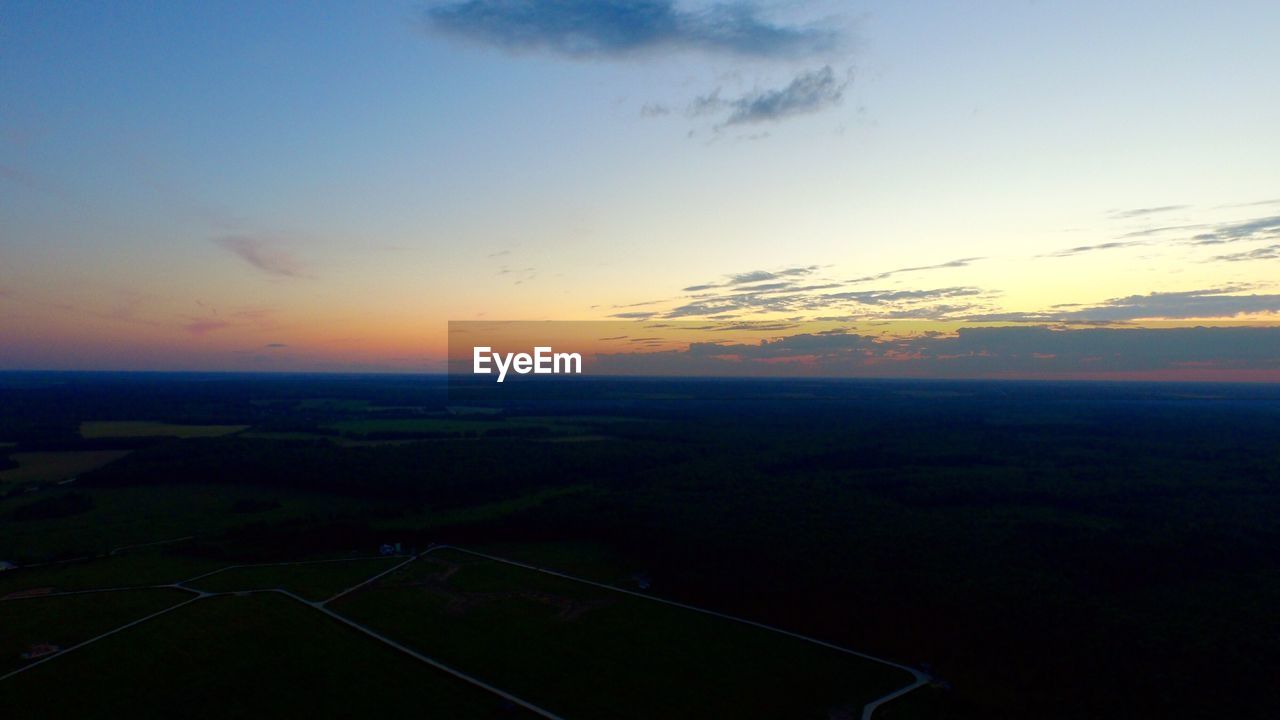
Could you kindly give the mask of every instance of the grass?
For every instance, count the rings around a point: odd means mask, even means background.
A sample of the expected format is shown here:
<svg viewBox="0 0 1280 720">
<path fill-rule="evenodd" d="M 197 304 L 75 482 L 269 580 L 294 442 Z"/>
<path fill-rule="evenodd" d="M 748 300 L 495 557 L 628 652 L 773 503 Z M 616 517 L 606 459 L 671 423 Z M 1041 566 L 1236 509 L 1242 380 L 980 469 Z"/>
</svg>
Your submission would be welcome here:
<svg viewBox="0 0 1280 720">
<path fill-rule="evenodd" d="M 292 440 L 331 440 L 331 436 L 313 433 L 291 431 L 287 432 L 265 431 L 251 431 L 240 434 L 239 437 L 248 439 L 281 440 L 287 441 Z"/>
<path fill-rule="evenodd" d="M 244 597 L 228 596 L 201 600 L 35 668 L 0 685 L 0 717 L 28 716 L 94 718 L 146 717 L 222 718 L 233 717 L 294 717 L 323 718 L 423 716 L 481 718 L 525 717 L 499 698 L 457 680 L 281 595 L 258 594 Z"/>
<path fill-rule="evenodd" d="M 213 437 L 230 434 L 246 429 L 247 425 L 188 425 L 146 421 L 85 421 L 80 424 L 80 432 L 83 437 L 89 438 L 172 437 L 183 438 L 206 437 Z"/>
<path fill-rule="evenodd" d="M 392 519 L 376 521 L 373 525 L 390 533 L 411 532 L 417 530 L 493 520 L 537 507 L 552 500 L 589 491 L 589 486 L 581 485 L 547 488 L 491 503 L 441 510 L 429 510 Z"/>
<path fill-rule="evenodd" d="M 187 557 L 161 551 L 151 550 L 126 553 L 116 556 L 12 570 L 0 574 L 0 596 L 40 588 L 51 588 L 57 591 L 83 590 L 87 589 L 174 583 L 225 566 L 225 562 Z"/>
<path fill-rule="evenodd" d="M 615 551 L 601 544 L 582 542 L 559 541 L 555 542 L 514 542 L 490 543 L 473 547 L 480 552 L 562 572 L 578 577 L 636 590 L 632 578 L 641 568 L 632 567 Z"/>
<path fill-rule="evenodd" d="M 911 681 L 905 672 L 778 633 L 545 574 L 450 551 L 437 551 L 367 588 L 335 602 L 336 610 L 563 716 L 603 718 L 755 717 L 824 718 L 838 712 L 857 715 L 864 704 Z"/>
<path fill-rule="evenodd" d="M 219 532 L 251 522 L 274 523 L 296 517 L 314 515 L 322 516 L 340 511 L 356 513 L 367 508 L 360 502 L 328 495 L 288 491 L 277 488 L 260 489 L 247 487 L 176 483 L 172 485 L 80 489 L 94 500 L 94 509 L 71 517 L 8 523 L 0 536 L 0 558 L 21 564 L 52 558 L 102 554 L 121 546 L 185 536 Z M 248 514 L 231 512 L 233 505 L 244 498 L 279 502 L 279 508 Z M 30 502 L 30 495 L 0 501 L 0 517 L 25 502 Z"/>
<path fill-rule="evenodd" d="M 100 450 L 96 451 L 65 451 L 12 453 L 9 458 L 19 463 L 20 467 L 0 472 L 0 483 L 15 482 L 54 482 L 63 480 L 102 466 L 128 454 L 130 450 Z"/>
<path fill-rule="evenodd" d="M 925 686 L 893 700 L 879 707 L 874 714 L 875 720 L 920 720 L 928 718 L 946 717 L 945 705 L 948 691 L 930 686 Z"/>
<path fill-rule="evenodd" d="M 315 562 L 293 565 L 266 565 L 236 568 L 217 573 L 191 583 L 192 587 L 212 592 L 235 591 L 270 588 L 285 589 L 312 601 L 322 601 L 403 561 L 400 557 Z"/>
<path fill-rule="evenodd" d="M 490 430 L 502 429 L 549 428 L 556 434 L 581 434 L 587 431 L 585 427 L 565 419 L 550 417 L 523 417 L 501 420 L 468 420 L 448 418 L 371 419 L 340 421 L 327 426 L 344 433 L 358 435 L 383 432 L 426 433 L 483 433 Z"/>
<path fill-rule="evenodd" d="M 30 663 L 19 655 L 34 645 L 42 642 L 57 645 L 64 649 L 137 619 L 171 606 L 190 598 L 191 594 L 176 589 L 143 589 L 115 592 L 3 601 L 0 605 L 0 675 Z"/>
</svg>

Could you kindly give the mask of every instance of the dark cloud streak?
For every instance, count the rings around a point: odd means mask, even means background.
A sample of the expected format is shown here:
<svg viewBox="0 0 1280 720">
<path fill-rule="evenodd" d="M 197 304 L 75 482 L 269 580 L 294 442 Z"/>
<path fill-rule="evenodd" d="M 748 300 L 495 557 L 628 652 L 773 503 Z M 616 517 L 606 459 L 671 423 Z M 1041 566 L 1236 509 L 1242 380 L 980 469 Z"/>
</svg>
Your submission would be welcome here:
<svg viewBox="0 0 1280 720">
<path fill-rule="evenodd" d="M 825 28 L 780 25 L 763 19 L 754 4 L 743 2 L 719 3 L 703 10 L 684 11 L 668 0 L 468 0 L 436 5 L 425 10 L 425 23 L 430 29 L 514 52 L 543 52 L 579 59 L 628 57 L 663 51 L 695 51 L 749 58 L 779 58 L 811 56 L 832 50 L 840 44 L 840 34 Z"/>
<path fill-rule="evenodd" d="M 784 87 L 750 93 L 728 103 L 731 111 L 722 126 L 730 126 L 778 121 L 793 116 L 817 112 L 839 104 L 849 80 L 838 81 L 831 67 L 825 66 L 818 70 L 803 73 L 796 76 Z"/>
</svg>

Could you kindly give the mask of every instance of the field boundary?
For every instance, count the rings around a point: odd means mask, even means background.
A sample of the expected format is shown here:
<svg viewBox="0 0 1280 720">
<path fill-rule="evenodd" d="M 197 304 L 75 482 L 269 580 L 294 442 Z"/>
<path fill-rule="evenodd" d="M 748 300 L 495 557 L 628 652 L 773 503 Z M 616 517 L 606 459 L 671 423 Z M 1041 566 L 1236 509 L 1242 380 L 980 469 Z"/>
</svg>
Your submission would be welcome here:
<svg viewBox="0 0 1280 720">
<path fill-rule="evenodd" d="M 338 613 L 328 607 L 329 603 L 363 588 L 435 551 L 450 550 L 519 568 L 758 628 L 901 670 L 912 676 L 912 682 L 864 705 L 861 720 L 870 720 L 879 707 L 928 684 L 932 679 L 924 672 L 896 662 L 756 621 L 575 576 L 559 571 L 448 544 L 433 544 L 417 554 L 344 558 L 230 565 L 171 583 L 76 590 L 0 599 L 6 601 L 35 600 L 62 596 L 150 589 L 176 589 L 191 593 L 195 596 L 81 642 L 57 653 L 0 676 L 0 682 L 88 645 L 200 600 L 213 597 L 262 593 L 274 593 L 283 595 L 427 665 L 497 696 L 549 720 L 565 720 L 558 715 L 426 655 Z M 311 601 L 280 587 L 225 591 L 205 591 L 186 584 L 223 572 L 241 568 L 290 566 L 397 558 L 405 559 L 321 601 Z M 187 538 L 145 544 L 160 544 Z"/>
<path fill-rule="evenodd" d="M 777 633 L 901 670 L 912 676 L 912 682 L 865 705 L 861 716 L 862 720 L 871 720 L 873 713 L 882 705 L 928 684 L 931 680 L 929 675 L 916 669 L 890 660 L 854 650 L 815 638 L 736 616 L 622 588 L 608 584 L 577 577 L 562 572 L 451 545 L 428 546 L 420 555 L 425 555 L 437 550 L 452 550 L 533 571 L 664 604 L 747 625 Z"/>
<path fill-rule="evenodd" d="M 375 631 L 326 607 L 327 603 L 365 586 L 413 562 L 425 552 L 406 556 L 404 561 L 362 580 L 358 583 L 322 601 L 311 601 L 282 588 L 265 588 L 225 591 L 206 591 L 184 584 L 228 570 L 247 567 L 262 567 L 285 566 L 387 558 L 382 556 L 273 563 L 243 564 L 224 567 L 189 579 L 166 584 L 88 589 L 0 599 L 4 601 L 36 600 L 46 598 L 147 589 L 175 589 L 191 593 L 195 596 L 112 629 L 0 676 L 0 682 L 9 679 L 89 645 L 191 604 L 208 598 L 267 593 L 283 595 L 424 664 L 505 700 L 547 720 L 566 720 L 560 716 L 475 677 L 458 670 Z"/>
</svg>

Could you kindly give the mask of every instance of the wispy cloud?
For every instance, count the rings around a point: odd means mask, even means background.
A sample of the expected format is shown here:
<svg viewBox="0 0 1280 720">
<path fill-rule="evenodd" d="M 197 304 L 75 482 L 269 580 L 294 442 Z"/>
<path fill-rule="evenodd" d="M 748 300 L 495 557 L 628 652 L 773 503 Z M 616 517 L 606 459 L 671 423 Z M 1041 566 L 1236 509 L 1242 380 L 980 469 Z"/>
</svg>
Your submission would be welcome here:
<svg viewBox="0 0 1280 720">
<path fill-rule="evenodd" d="M 1280 215 L 1257 218 L 1246 221 L 1222 224 L 1215 227 L 1209 232 L 1194 236 L 1191 240 L 1194 245 L 1214 245 L 1260 239 L 1280 238 Z"/>
<path fill-rule="evenodd" d="M 759 342 L 695 342 L 682 349 L 652 352 L 606 353 L 597 356 L 597 371 L 608 374 L 659 374 L 768 376 L 815 375 L 862 377 L 1116 377 L 1128 373 L 1155 373 L 1151 377 L 1184 378 L 1188 376 L 1246 379 L 1275 376 L 1280 369 L 1280 327 L 1096 328 L 1004 327 L 961 328 L 954 333 L 869 334 L 853 331 L 796 333 Z"/>
<path fill-rule="evenodd" d="M 299 278 L 306 277 L 304 265 L 291 253 L 274 241 L 246 235 L 230 235 L 214 238 L 214 243 L 262 271 L 275 276 Z"/>
<path fill-rule="evenodd" d="M 695 285 L 684 288 L 684 292 L 697 292 L 717 288 L 729 287 L 786 278 L 799 277 L 814 274 L 819 268 L 815 265 L 808 266 L 798 266 L 775 271 L 758 270 L 732 274 L 725 276 L 725 281 Z"/>
<path fill-rule="evenodd" d="M 1117 219 L 1129 219 L 1163 213 L 1186 209 L 1191 206 L 1185 205 L 1166 205 L 1164 206 L 1150 207 L 1116 210 L 1107 214 L 1112 218 Z"/>
<path fill-rule="evenodd" d="M 985 260 L 985 257 L 968 257 L 932 265 L 907 267 L 879 273 L 854 279 L 849 283 L 858 283 L 881 280 L 898 274 L 934 270 L 966 267 L 977 261 Z"/>
<path fill-rule="evenodd" d="M 1257 201 L 1230 204 L 1217 206 L 1221 208 L 1236 208 L 1253 207 L 1273 205 L 1280 205 L 1280 198 L 1273 198 L 1273 199 Z"/>
<path fill-rule="evenodd" d="M 849 76 L 838 80 L 830 66 L 825 66 L 820 69 L 802 73 L 794 77 L 787 85 L 777 88 L 754 91 L 731 100 L 721 99 L 719 90 L 696 99 L 691 106 L 690 113 L 696 115 L 725 111 L 729 112 L 719 127 L 778 121 L 793 116 L 812 113 L 837 105 L 842 101 L 844 91 L 850 81 Z"/>
<path fill-rule="evenodd" d="M 183 329 L 192 335 L 199 337 L 215 331 L 230 327 L 231 323 L 216 319 L 204 318 L 190 321 L 183 326 Z"/>
<path fill-rule="evenodd" d="M 430 29 L 514 52 L 540 52 L 580 59 L 630 57 L 666 51 L 695 51 L 748 58 L 771 58 L 809 56 L 830 50 L 841 42 L 841 36 L 829 28 L 786 25 L 764 19 L 755 5 L 747 2 L 720 3 L 700 10 L 682 10 L 669 0 L 467 0 L 440 4 L 425 10 L 425 22 Z"/>
<path fill-rule="evenodd" d="M 874 290 L 824 294 L 814 299 L 820 299 L 826 302 L 832 302 L 840 300 L 850 301 L 862 305 L 882 305 L 903 302 L 915 302 L 937 299 L 982 295 L 981 289 L 970 287 L 948 287 L 944 288 L 913 290 Z"/>
<path fill-rule="evenodd" d="M 1280 294 L 1238 294 L 1242 288 L 1232 287 L 1172 292 L 1154 292 L 1143 295 L 1131 295 L 1069 310 L 1056 310 L 1041 312 L 1005 312 L 968 314 L 963 318 L 970 321 L 1039 322 L 1117 322 L 1154 319 L 1230 318 L 1245 314 L 1273 313 L 1280 312 Z"/>
<path fill-rule="evenodd" d="M 845 313 L 845 317 L 892 316 L 899 313 L 904 317 L 941 317 L 973 308 L 970 304 L 939 306 L 929 313 L 922 309 L 923 305 L 948 299 L 984 296 L 985 291 L 971 287 L 952 287 L 911 290 L 869 290 L 828 293 L 819 291 L 841 286 L 837 284 L 801 286 L 784 284 L 727 288 L 725 292 L 698 296 L 663 313 L 661 317 L 668 319 L 699 317 L 723 318 L 730 314 L 792 313 L 798 316 L 808 316 L 814 313 Z"/>
<path fill-rule="evenodd" d="M 1274 259 L 1280 259 L 1280 244 L 1276 244 L 1263 247 L 1248 251 L 1215 256 L 1212 260 L 1233 262 Z"/>
<path fill-rule="evenodd" d="M 1147 244 L 1143 241 L 1113 241 L 1104 243 L 1089 245 L 1083 245 L 1056 251 L 1038 256 L 1044 258 L 1055 258 L 1068 257 L 1087 253 L 1132 247 Z"/>
</svg>

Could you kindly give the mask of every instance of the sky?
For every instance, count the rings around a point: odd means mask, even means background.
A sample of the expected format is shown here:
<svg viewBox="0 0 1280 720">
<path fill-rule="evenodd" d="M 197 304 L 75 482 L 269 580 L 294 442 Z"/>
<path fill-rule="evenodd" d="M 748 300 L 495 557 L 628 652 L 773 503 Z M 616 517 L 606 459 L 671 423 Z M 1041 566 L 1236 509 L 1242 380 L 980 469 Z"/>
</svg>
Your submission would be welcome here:
<svg viewBox="0 0 1280 720">
<path fill-rule="evenodd" d="M 1274 82 L 1280 48 L 1262 28 L 1280 26 L 1275 2 L 667 2 L 663 0 L 308 3 L 53 3 L 0 0 L 0 340 L 0 369 L 428 371 L 442 367 L 450 320 L 573 320 L 935 323 L 955 342 L 964 327 L 1051 328 L 1050 345 L 1085 329 L 1152 330 L 1174 325 L 1265 326 L 1280 322 L 1280 94 Z M 1182 363 L 1226 362 L 1245 379 L 1280 379 L 1280 359 L 1267 353 L 1223 359 L 1211 332 Z"/>
</svg>

